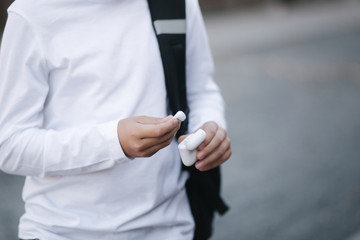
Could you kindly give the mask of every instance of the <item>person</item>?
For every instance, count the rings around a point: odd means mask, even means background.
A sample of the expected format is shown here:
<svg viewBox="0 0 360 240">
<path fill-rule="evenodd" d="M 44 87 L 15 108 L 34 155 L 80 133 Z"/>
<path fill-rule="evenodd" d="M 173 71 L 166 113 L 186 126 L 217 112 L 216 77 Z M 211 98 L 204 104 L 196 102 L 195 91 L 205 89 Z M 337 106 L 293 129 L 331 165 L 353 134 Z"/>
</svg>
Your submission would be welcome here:
<svg viewBox="0 0 360 240">
<path fill-rule="evenodd" d="M 146 0 L 17 0 L 8 8 L 8 17 L 2 41 L 0 59 L 0 169 L 8 173 L 26 176 L 23 192 L 25 211 L 19 222 L 19 238 L 24 239 L 56 240 L 97 239 L 193 239 L 194 224 L 184 186 L 189 174 L 182 167 L 175 135 L 181 123 L 168 114 L 167 97 L 161 59 Z M 201 128 L 207 133 L 207 137 L 197 150 L 196 168 L 200 171 L 210 170 L 226 161 L 231 156 L 231 144 L 227 134 L 223 99 L 213 77 L 213 63 L 201 13 L 197 0 L 186 0 L 187 28 L 187 63 L 186 67 L 188 104 L 191 110 L 189 117 L 189 133 Z"/>
</svg>

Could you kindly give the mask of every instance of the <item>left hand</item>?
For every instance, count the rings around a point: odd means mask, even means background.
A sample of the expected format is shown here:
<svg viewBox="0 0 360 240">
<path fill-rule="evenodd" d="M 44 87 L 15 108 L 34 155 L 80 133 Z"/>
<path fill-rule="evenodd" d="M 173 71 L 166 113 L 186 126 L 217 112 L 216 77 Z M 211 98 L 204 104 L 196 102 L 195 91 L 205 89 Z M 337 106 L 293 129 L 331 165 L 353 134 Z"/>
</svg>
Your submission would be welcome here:
<svg viewBox="0 0 360 240">
<path fill-rule="evenodd" d="M 203 143 L 199 145 L 197 149 L 197 153 L 196 155 L 198 160 L 195 164 L 196 168 L 201 171 L 205 171 L 209 170 L 218 166 L 227 160 L 228 160 L 232 153 L 231 146 L 231 142 L 227 135 L 226 130 L 218 126 L 217 123 L 210 121 L 212 122 L 207 122 L 200 128 L 205 131 L 207 136 Z M 179 138 L 179 142 L 185 139 L 188 135 L 184 135 Z"/>
</svg>

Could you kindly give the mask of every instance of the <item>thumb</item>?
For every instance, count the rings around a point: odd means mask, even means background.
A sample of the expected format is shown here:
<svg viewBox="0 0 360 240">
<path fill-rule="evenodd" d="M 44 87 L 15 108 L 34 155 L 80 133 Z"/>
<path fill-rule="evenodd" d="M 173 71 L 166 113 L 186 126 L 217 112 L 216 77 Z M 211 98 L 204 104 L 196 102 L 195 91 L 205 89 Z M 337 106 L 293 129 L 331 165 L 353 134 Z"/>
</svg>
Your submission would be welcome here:
<svg viewBox="0 0 360 240">
<path fill-rule="evenodd" d="M 166 118 L 162 118 L 159 122 L 160 123 L 164 123 L 168 121 L 174 117 L 171 115 L 167 116 Z"/>
<path fill-rule="evenodd" d="M 141 124 L 151 124 L 155 125 L 164 123 L 168 121 L 168 120 L 172 118 L 171 114 L 170 116 L 169 116 L 165 118 L 160 118 L 145 116 L 141 116 L 135 117 L 137 122 Z"/>
<path fill-rule="evenodd" d="M 178 138 L 178 142 L 180 143 L 190 134 L 185 134 L 187 135 L 183 135 Z"/>
</svg>

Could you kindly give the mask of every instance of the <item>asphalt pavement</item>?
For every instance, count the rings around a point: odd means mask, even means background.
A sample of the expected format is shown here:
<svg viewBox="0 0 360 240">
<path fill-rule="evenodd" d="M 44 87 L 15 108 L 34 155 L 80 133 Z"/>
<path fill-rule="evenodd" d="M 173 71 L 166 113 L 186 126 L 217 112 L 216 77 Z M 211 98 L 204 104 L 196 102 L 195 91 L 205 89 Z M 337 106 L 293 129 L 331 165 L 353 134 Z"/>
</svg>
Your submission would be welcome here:
<svg viewBox="0 0 360 240">
<path fill-rule="evenodd" d="M 360 4 L 356 1 L 344 1 L 334 4 L 297 6 L 289 8 L 279 5 L 250 10 L 236 9 L 205 14 L 205 20 L 216 65 L 216 79 L 222 89 L 227 105 L 228 131 L 232 140 L 233 154 L 232 159 L 223 165 L 223 193 L 232 210 L 224 216 L 216 218 L 213 240 L 348 240 L 360 240 L 360 150 Z M 16 239 L 18 219 L 24 210 L 20 195 L 24 178 L 0 173 L 0 239 Z"/>
<path fill-rule="evenodd" d="M 330 240 L 359 239 L 360 219 L 360 54 L 360 8 L 357 2 L 343 2 L 339 4 L 309 5 L 290 8 L 279 6 L 252 11 L 234 10 L 225 14 L 211 14 L 207 16 L 206 21 L 217 68 L 216 78 L 223 91 L 227 104 L 227 116 L 229 124 L 229 134 L 232 140 L 234 152 L 231 160 L 223 166 L 223 192 L 232 208 L 227 215 L 216 219 L 214 240 L 233 240 L 238 239 L 263 240 L 267 239 L 286 240 Z"/>
</svg>

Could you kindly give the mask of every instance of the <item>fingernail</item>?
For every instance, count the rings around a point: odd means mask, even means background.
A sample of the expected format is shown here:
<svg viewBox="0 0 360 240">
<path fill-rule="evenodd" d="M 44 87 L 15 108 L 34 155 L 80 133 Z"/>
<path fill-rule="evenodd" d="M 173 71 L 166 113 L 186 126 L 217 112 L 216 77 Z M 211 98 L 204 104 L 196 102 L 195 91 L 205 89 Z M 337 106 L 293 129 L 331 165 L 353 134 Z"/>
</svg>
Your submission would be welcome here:
<svg viewBox="0 0 360 240">
<path fill-rule="evenodd" d="M 164 118 L 159 122 L 163 123 L 168 122 L 170 119 L 171 121 L 172 116 L 170 115 Z"/>
<path fill-rule="evenodd" d="M 196 168 L 200 170 L 203 166 L 205 164 L 201 162 L 197 162 L 196 164 Z"/>
<path fill-rule="evenodd" d="M 197 155 L 197 158 L 200 160 L 204 158 L 204 153 L 203 152 L 199 152 Z"/>
<path fill-rule="evenodd" d="M 179 121 L 178 119 L 174 119 L 173 118 L 172 123 L 174 126 L 178 125 Z"/>
</svg>

